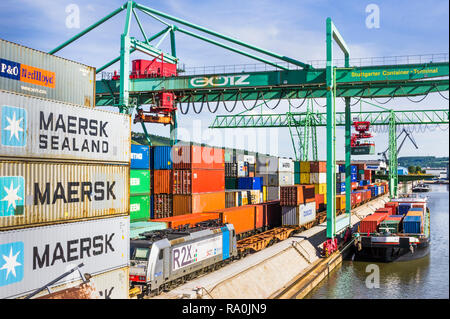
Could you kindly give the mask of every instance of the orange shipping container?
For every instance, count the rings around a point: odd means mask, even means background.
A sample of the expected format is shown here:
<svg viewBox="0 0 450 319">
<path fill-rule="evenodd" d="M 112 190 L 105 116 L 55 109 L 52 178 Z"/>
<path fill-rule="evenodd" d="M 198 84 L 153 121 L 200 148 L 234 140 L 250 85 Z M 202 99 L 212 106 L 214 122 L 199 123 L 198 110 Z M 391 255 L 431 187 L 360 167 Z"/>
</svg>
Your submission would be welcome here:
<svg viewBox="0 0 450 319">
<path fill-rule="evenodd" d="M 225 172 L 226 171 L 222 170 L 191 169 L 193 170 L 174 170 L 173 177 L 173 194 L 186 194 L 197 193 L 216 192 L 225 190 Z"/>
<path fill-rule="evenodd" d="M 224 150 L 220 148 L 216 148 L 193 145 L 186 145 L 182 146 L 174 146 L 172 149 L 172 153 L 173 169 L 220 169 L 224 170 Z"/>
<path fill-rule="evenodd" d="M 255 205 L 247 205 L 239 207 L 229 208 L 219 211 L 221 218 L 221 220 L 224 224 L 227 223 L 233 224 L 235 231 L 237 235 L 253 231 L 255 228 Z"/>
<path fill-rule="evenodd" d="M 199 213 L 197 214 L 189 214 L 176 216 L 165 218 L 154 220 L 155 221 L 160 222 L 164 222 L 167 224 L 167 228 L 171 228 L 174 229 L 185 225 L 189 225 L 193 226 L 197 223 L 213 219 L 219 219 L 219 216 L 220 217 L 218 213 Z"/>
<path fill-rule="evenodd" d="M 225 208 L 225 192 L 224 191 L 220 192 L 202 193 L 197 194 L 183 195 L 173 195 L 173 216 L 181 215 L 186 214 L 208 212 L 213 212 Z"/>
<path fill-rule="evenodd" d="M 171 194 L 172 176 L 172 171 L 170 170 L 154 170 L 153 178 L 154 178 L 153 182 L 153 186 L 154 194 Z"/>
</svg>

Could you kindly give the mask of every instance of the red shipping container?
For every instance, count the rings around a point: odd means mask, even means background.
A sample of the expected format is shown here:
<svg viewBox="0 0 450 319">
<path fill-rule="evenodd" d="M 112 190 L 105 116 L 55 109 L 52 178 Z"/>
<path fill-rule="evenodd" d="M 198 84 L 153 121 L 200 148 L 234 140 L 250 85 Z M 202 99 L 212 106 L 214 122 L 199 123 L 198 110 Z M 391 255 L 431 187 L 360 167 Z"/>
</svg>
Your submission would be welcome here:
<svg viewBox="0 0 450 319">
<path fill-rule="evenodd" d="M 158 219 L 160 218 L 164 218 L 172 216 L 172 195 L 166 194 L 155 194 L 154 197 L 154 217 Z"/>
<path fill-rule="evenodd" d="M 307 202 L 311 202 L 311 200 L 315 201 L 315 186 L 313 185 L 300 185 L 303 189 L 303 196 L 305 203 Z"/>
<path fill-rule="evenodd" d="M 297 206 L 303 203 L 304 202 L 303 191 L 303 187 L 299 185 L 295 185 L 293 186 L 281 186 L 280 189 L 280 205 L 283 206 Z"/>
<path fill-rule="evenodd" d="M 391 207 L 392 209 L 392 214 L 394 215 L 398 214 L 398 207 L 399 203 L 397 202 L 387 202 L 385 205 L 385 207 Z"/>
<path fill-rule="evenodd" d="M 225 170 L 215 170 L 195 169 L 190 170 L 173 170 L 173 194 L 188 194 L 225 191 Z"/>
<path fill-rule="evenodd" d="M 364 178 L 367 180 L 371 181 L 372 179 L 372 170 L 364 170 Z"/>
<path fill-rule="evenodd" d="M 313 173 L 326 173 L 327 169 L 326 168 L 326 161 L 311 161 L 310 164 L 310 172 Z"/>
<path fill-rule="evenodd" d="M 138 78 L 161 77 L 165 77 L 176 76 L 177 74 L 176 64 L 169 63 L 165 62 L 160 62 L 155 59 L 153 60 L 147 60 L 139 59 L 132 61 L 132 70 L 130 78 Z"/>
<path fill-rule="evenodd" d="M 261 205 L 247 205 L 250 206 L 254 206 L 255 210 L 255 219 L 254 223 L 255 225 L 255 229 L 262 230 L 264 229 L 264 207 Z"/>
<path fill-rule="evenodd" d="M 374 212 L 377 213 L 384 213 L 389 215 L 393 215 L 393 212 L 392 207 L 386 207 L 384 208 L 379 208 Z"/>
<path fill-rule="evenodd" d="M 359 231 L 362 233 L 372 233 L 376 232 L 378 226 L 387 216 L 387 214 L 383 214 L 379 213 L 381 214 L 374 214 L 367 216 L 362 220 L 361 221 L 359 227 Z"/>
<path fill-rule="evenodd" d="M 203 146 L 191 145 L 183 145 L 179 146 L 174 146 L 172 149 L 172 153 L 173 169 L 206 169 L 223 170 L 225 169 L 224 158 L 224 149 L 220 148 L 215 148 Z"/>
<path fill-rule="evenodd" d="M 172 188 L 172 171 L 170 170 L 154 170 L 153 173 L 153 193 L 156 194 L 171 194 Z"/>
</svg>

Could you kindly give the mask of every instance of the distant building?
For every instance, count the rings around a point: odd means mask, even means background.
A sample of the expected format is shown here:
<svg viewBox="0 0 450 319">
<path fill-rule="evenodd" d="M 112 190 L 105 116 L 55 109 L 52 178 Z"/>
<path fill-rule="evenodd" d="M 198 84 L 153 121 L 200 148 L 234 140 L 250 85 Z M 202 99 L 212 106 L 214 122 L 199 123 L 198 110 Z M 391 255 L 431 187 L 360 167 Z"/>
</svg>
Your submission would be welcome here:
<svg viewBox="0 0 450 319">
<path fill-rule="evenodd" d="M 398 166 L 398 175 L 408 175 L 408 173 L 409 173 L 407 168 L 400 166 Z"/>
</svg>

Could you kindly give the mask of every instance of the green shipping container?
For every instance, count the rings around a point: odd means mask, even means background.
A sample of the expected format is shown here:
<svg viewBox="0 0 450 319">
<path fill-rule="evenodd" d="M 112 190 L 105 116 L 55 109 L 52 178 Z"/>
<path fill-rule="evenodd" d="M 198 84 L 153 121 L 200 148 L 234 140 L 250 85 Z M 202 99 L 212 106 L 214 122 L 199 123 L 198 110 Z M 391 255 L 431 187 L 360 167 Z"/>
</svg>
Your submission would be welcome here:
<svg viewBox="0 0 450 319">
<path fill-rule="evenodd" d="M 130 195 L 145 194 L 149 194 L 151 193 L 151 189 L 150 170 L 139 170 L 131 169 L 130 172 Z"/>
<path fill-rule="evenodd" d="M 238 178 L 228 177 L 226 177 L 225 180 L 225 189 L 232 189 L 230 190 L 238 189 Z"/>
<path fill-rule="evenodd" d="M 229 149 L 225 148 L 224 151 L 224 162 L 227 163 L 233 163 L 234 161 L 234 156 L 235 150 L 233 149 Z"/>
<path fill-rule="evenodd" d="M 131 222 L 136 221 L 146 221 L 150 219 L 150 196 L 148 195 L 138 195 L 136 196 L 130 196 L 130 220 Z"/>
<path fill-rule="evenodd" d="M 294 183 L 295 185 L 299 185 L 301 184 L 300 181 L 300 173 L 297 173 L 297 171 L 294 175 Z"/>
<path fill-rule="evenodd" d="M 294 173 L 296 174 L 300 174 L 300 161 L 294 161 Z M 299 180 L 300 182 L 300 179 Z"/>
<path fill-rule="evenodd" d="M 383 233 L 384 232 L 395 233 L 399 233 L 399 228 L 401 221 L 402 220 L 388 220 L 381 222 L 381 223 L 379 227 L 379 231 Z"/>
</svg>

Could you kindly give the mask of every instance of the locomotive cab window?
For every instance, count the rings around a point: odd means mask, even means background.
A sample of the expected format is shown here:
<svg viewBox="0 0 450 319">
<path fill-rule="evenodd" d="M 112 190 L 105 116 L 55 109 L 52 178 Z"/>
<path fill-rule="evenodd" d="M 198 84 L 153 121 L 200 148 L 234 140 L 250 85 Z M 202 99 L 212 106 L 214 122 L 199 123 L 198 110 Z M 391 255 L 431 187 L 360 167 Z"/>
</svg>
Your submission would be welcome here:
<svg viewBox="0 0 450 319">
<path fill-rule="evenodd" d="M 150 254 L 150 250 L 149 248 L 137 247 L 133 250 L 132 259 L 137 260 L 148 260 L 149 252 Z"/>
<path fill-rule="evenodd" d="M 160 260 L 163 259 L 164 254 L 164 250 L 161 249 L 159 253 L 159 257 L 158 257 Z"/>
</svg>

